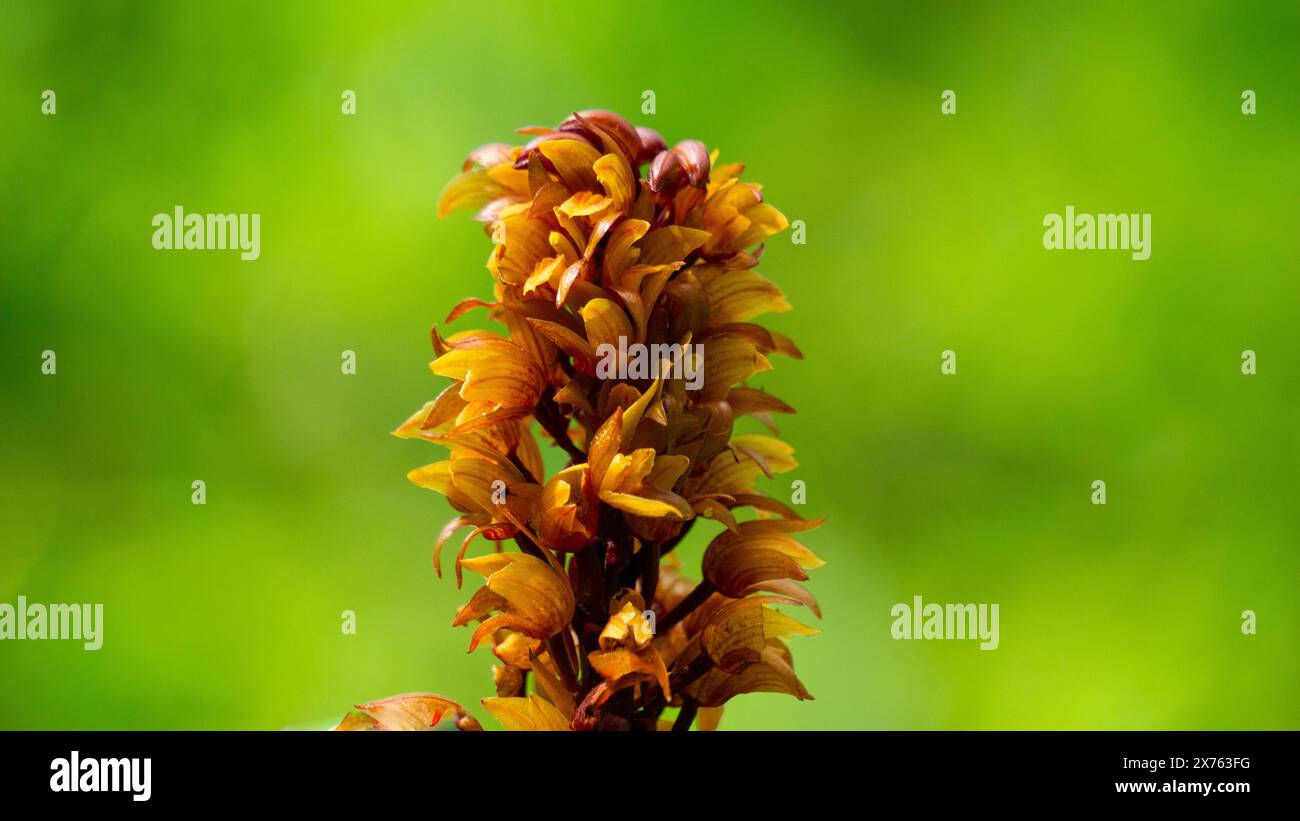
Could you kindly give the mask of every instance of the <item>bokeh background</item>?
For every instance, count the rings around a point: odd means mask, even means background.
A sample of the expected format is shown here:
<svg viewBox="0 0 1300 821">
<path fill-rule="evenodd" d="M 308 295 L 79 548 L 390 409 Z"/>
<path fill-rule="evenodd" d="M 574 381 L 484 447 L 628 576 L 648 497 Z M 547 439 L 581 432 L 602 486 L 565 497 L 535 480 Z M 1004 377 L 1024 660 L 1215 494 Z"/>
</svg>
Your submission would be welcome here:
<svg viewBox="0 0 1300 821">
<path fill-rule="evenodd" d="M 771 489 L 807 482 L 807 514 L 830 517 L 807 541 L 828 563 L 810 584 L 824 607 L 823 634 L 794 643 L 796 666 L 816 701 L 757 695 L 733 700 L 724 728 L 1298 728 L 1300 361 L 1296 343 L 1300 13 L 1294 3 L 723 4 L 279 3 L 127 4 L 6 2 L 0 5 L 0 601 L 103 602 L 106 644 L 93 653 L 72 642 L 0 642 L 0 728 L 264 728 L 328 726 L 357 701 L 428 689 L 473 705 L 490 693 L 490 653 L 465 654 L 469 631 L 448 626 L 466 592 L 435 578 L 428 557 L 448 504 L 403 477 L 443 451 L 387 433 L 443 385 L 428 372 L 428 331 L 460 297 L 489 294 L 488 240 L 466 216 L 436 220 L 435 198 L 471 148 L 584 108 L 613 108 L 675 140 L 699 137 L 764 184 L 769 201 L 807 225 L 807 245 L 771 242 L 760 270 L 783 287 L 795 309 L 770 320 L 806 351 L 756 381 L 800 410 L 781 425 L 802 466 Z M 919 593 L 932 602 L 999 602 L 1002 647 L 982 653 L 973 642 L 893 642 L 889 609 Z M 1069 204 L 1085 212 L 1152 212 L 1152 257 L 1043 250 L 1041 218 Z M 192 211 L 260 212 L 263 256 L 152 250 L 150 218 L 179 204 Z M 696 562 L 711 528 L 700 527 L 683 555 Z M 40 116 L 40 92 L 57 91 L 58 115 Z M 340 115 L 341 90 L 357 91 L 358 115 Z M 940 375 L 941 350 L 957 351 L 958 375 Z M 1092 480 L 1108 482 L 1108 505 L 1090 505 Z M 357 351 L 358 374 L 340 375 L 341 350 Z M 58 376 L 40 374 L 42 350 L 57 351 Z M 958 115 L 940 115 L 942 90 L 957 91 Z M 1240 113 L 1242 89 L 1258 93 L 1258 115 Z M 207 481 L 207 506 L 190 504 L 192 480 Z M 1258 375 L 1240 373 L 1244 348 L 1258 352 Z M 1258 613 L 1258 635 L 1242 636 L 1242 610 Z M 358 635 L 341 635 L 344 609 L 357 612 Z M 657 113 L 640 115 L 643 90 L 657 93 Z"/>
</svg>

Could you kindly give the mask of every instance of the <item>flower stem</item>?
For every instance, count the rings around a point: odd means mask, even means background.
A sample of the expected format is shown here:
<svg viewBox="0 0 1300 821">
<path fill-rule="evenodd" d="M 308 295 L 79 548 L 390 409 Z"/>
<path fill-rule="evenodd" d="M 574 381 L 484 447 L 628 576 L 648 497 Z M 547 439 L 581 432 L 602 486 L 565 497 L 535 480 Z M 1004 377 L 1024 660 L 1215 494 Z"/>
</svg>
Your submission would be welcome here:
<svg viewBox="0 0 1300 821">
<path fill-rule="evenodd" d="M 706 580 L 700 582 L 663 620 L 658 623 L 656 632 L 663 633 L 677 624 L 707 600 L 714 591 L 713 586 Z"/>
<path fill-rule="evenodd" d="M 546 641 L 547 649 L 566 688 L 575 696 L 579 693 L 579 686 L 573 667 L 570 652 L 569 642 L 557 634 Z"/>
<path fill-rule="evenodd" d="M 687 700 L 683 705 L 672 727 L 672 732 L 681 732 L 688 731 L 696 716 L 698 711 L 698 707 L 694 702 Z"/>
<path fill-rule="evenodd" d="M 647 608 L 652 608 L 657 590 L 661 557 L 660 550 L 660 543 L 656 541 L 650 541 L 642 548 L 643 562 L 641 577 L 641 592 Z"/>
<path fill-rule="evenodd" d="M 663 542 L 661 549 L 661 555 L 667 555 L 687 536 L 698 517 L 689 520 L 684 524 L 676 536 Z"/>
<path fill-rule="evenodd" d="M 540 398 L 535 409 L 534 415 L 540 425 L 552 438 L 571 458 L 574 464 L 585 462 L 587 458 L 586 454 L 576 447 L 568 435 L 568 419 L 560 410 L 554 398 L 554 389 L 548 385 Z"/>
</svg>

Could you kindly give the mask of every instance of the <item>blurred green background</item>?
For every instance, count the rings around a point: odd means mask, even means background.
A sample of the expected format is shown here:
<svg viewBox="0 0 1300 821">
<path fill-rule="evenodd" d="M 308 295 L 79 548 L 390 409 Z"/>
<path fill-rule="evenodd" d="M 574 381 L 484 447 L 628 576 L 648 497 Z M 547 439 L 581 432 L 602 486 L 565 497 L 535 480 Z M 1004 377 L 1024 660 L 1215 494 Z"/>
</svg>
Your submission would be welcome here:
<svg viewBox="0 0 1300 821">
<path fill-rule="evenodd" d="M 635 4 L 15 3 L 0 4 L 0 364 L 0 601 L 104 602 L 105 647 L 93 653 L 72 642 L 0 642 L 0 728 L 270 728 L 329 725 L 357 701 L 428 689 L 473 705 L 491 693 L 489 651 L 467 655 L 468 630 L 448 626 L 468 592 L 435 578 L 428 557 L 449 505 L 405 481 L 405 470 L 441 458 L 441 449 L 387 434 L 444 383 L 428 372 L 428 331 L 460 297 L 489 295 L 488 240 L 465 216 L 436 220 L 435 197 L 471 148 L 585 108 L 613 108 L 675 140 L 698 137 L 763 184 L 769 201 L 807 226 L 807 245 L 771 242 L 761 267 L 795 306 L 767 324 L 794 337 L 806 354 L 755 381 L 800 409 L 781 426 L 802 464 L 771 492 L 807 482 L 807 514 L 831 517 L 806 542 L 829 562 L 810 583 L 824 608 L 823 634 L 793 643 L 796 666 L 816 701 L 758 695 L 732 701 L 723 728 L 1300 728 L 1297 584 L 1300 355 L 1296 346 L 1300 13 L 1293 3 L 1045 4 Z M 190 210 L 261 213 L 262 257 L 152 250 L 150 218 L 179 204 Z M 1087 212 L 1152 212 L 1152 257 L 1043 250 L 1041 218 L 1068 205 Z M 973 642 L 893 642 L 889 609 L 910 599 L 1001 604 L 1001 648 L 981 653 Z M 693 565 L 713 527 L 699 527 L 684 555 Z M 357 116 L 340 115 L 341 90 L 357 91 Z M 1090 505 L 1092 480 L 1108 482 L 1108 505 Z M 957 351 L 958 374 L 940 375 L 941 350 Z M 1241 635 L 1242 610 L 1258 612 L 1258 636 Z M 940 115 L 942 90 L 957 91 L 958 115 Z M 1244 348 L 1258 351 L 1258 375 L 1239 372 Z M 58 375 L 40 374 L 42 350 L 57 351 Z M 358 374 L 340 375 L 342 350 L 357 351 Z M 1258 93 L 1258 115 L 1240 113 L 1242 89 Z M 207 506 L 190 504 L 192 480 L 207 481 Z M 57 91 L 57 115 L 41 116 L 40 93 Z M 341 635 L 340 613 L 355 610 L 359 634 Z M 639 114 L 643 90 L 657 93 L 657 114 Z"/>
</svg>

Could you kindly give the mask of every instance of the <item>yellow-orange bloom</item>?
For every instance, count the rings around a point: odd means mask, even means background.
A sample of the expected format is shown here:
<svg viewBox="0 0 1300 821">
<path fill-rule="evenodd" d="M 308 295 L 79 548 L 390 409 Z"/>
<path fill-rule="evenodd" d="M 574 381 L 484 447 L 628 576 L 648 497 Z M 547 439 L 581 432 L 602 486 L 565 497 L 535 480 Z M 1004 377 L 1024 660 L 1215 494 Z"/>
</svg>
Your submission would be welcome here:
<svg viewBox="0 0 1300 821">
<path fill-rule="evenodd" d="M 658 134 L 608 111 L 584 111 L 551 128 L 527 128 L 525 145 L 489 144 L 473 151 L 440 196 L 439 216 L 474 210 L 492 244 L 487 260 L 492 293 L 460 300 L 445 318 L 448 325 L 483 309 L 504 331 L 466 330 L 445 337 L 434 327 L 432 373 L 451 382 L 393 433 L 444 446 L 448 457 L 409 472 L 413 484 L 442 494 L 458 514 L 437 535 L 433 564 L 441 575 L 443 546 L 466 527 L 454 565 L 458 585 L 466 568 L 486 581 L 452 619 L 455 626 L 475 624 L 469 650 L 491 639 L 496 697 L 483 700 L 484 708 L 508 729 L 603 729 L 716 727 L 725 701 L 744 692 L 769 691 L 811 698 L 795 674 L 785 638 L 815 632 L 774 608 L 801 605 L 819 617 L 817 601 L 802 585 L 821 560 L 795 537 L 819 526 L 760 490 L 762 480 L 797 467 L 791 447 L 781 441 L 772 417 L 795 409 L 755 384 L 779 356 L 803 358 L 793 341 L 753 320 L 791 309 L 780 289 L 757 271 L 765 240 L 788 227 L 785 217 L 764 199 L 761 186 L 742 180 L 741 164 L 718 164 L 718 154 L 694 139 L 668 146 Z M 465 728 L 474 720 L 458 706 L 436 696 L 416 695 L 362 705 L 339 729 L 429 727 L 450 710 Z M 672 552 L 701 519 L 717 531 L 704 554 L 702 582 L 689 582 Z M 548 473 L 538 439 L 561 449 L 568 462 Z M 748 416 L 769 432 L 736 433 L 736 423 Z M 478 535 L 495 547 L 481 556 L 468 555 Z M 661 717 L 671 707 L 679 710 L 675 724 Z"/>
</svg>

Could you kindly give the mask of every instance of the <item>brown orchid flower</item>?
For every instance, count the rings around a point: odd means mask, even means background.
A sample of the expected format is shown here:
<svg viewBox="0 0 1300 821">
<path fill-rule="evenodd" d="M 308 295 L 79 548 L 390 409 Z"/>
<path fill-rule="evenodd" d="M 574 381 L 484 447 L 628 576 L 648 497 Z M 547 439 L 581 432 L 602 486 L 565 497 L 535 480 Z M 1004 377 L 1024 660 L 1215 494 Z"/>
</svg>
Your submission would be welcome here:
<svg viewBox="0 0 1300 821">
<path fill-rule="evenodd" d="M 669 147 L 658 134 L 607 111 L 584 111 L 551 128 L 525 128 L 526 145 L 488 144 L 474 151 L 440 196 L 439 215 L 473 209 L 494 243 L 486 265 L 494 278 L 491 299 L 468 297 L 453 308 L 445 323 L 484 308 L 504 331 L 468 330 L 445 337 L 434 327 L 432 372 L 452 383 L 393 432 L 398 436 L 445 446 L 448 457 L 409 472 L 412 483 L 441 493 L 458 513 L 438 534 L 433 565 L 441 577 L 444 546 L 468 527 L 453 564 L 458 587 L 466 569 L 485 581 L 455 615 L 452 626 L 474 626 L 469 651 L 489 642 L 499 664 L 492 669 L 496 696 L 482 700 L 483 708 L 508 730 L 716 729 L 726 701 L 747 692 L 777 692 L 812 698 L 796 675 L 786 639 L 818 632 L 776 608 L 804 607 L 820 618 L 818 602 L 802 584 L 822 561 L 799 540 L 823 520 L 809 520 L 755 488 L 758 479 L 794 469 L 793 449 L 779 439 L 772 417 L 795 409 L 749 383 L 779 355 L 803 358 L 791 339 L 752 322 L 758 315 L 790 309 L 779 288 L 756 271 L 766 239 L 788 227 L 784 215 L 764 201 L 760 186 L 741 181 L 742 165 L 720 164 L 703 143 L 689 139 Z M 408 694 L 357 706 L 337 729 L 430 729 L 446 719 L 462 730 L 481 729 L 469 711 L 440 695 Z M 702 517 L 718 530 L 704 553 L 701 582 L 690 581 L 672 552 Z M 537 437 L 563 450 L 568 463 L 548 476 Z M 769 433 L 735 434 L 735 423 L 748 415 Z M 476 537 L 493 543 L 492 549 L 470 556 Z"/>
</svg>

